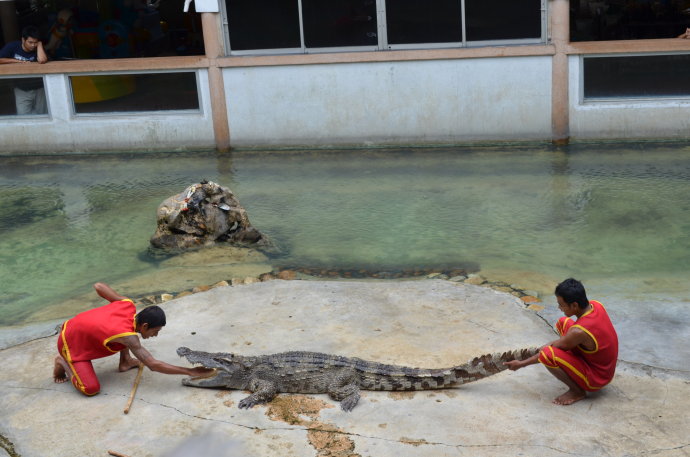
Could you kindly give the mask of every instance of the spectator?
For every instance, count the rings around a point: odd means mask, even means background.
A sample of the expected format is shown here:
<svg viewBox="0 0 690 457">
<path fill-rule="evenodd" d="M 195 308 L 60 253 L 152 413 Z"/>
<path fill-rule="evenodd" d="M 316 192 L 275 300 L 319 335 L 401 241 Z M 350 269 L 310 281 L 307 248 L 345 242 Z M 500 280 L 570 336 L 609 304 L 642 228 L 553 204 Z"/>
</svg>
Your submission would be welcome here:
<svg viewBox="0 0 690 457">
<path fill-rule="evenodd" d="M 21 40 L 8 43 L 0 51 L 0 64 L 6 64 L 22 62 L 27 63 L 36 62 L 40 64 L 46 63 L 48 59 L 42 43 L 38 29 L 34 26 L 27 26 L 23 28 Z M 42 79 L 34 78 L 17 78 L 14 85 L 14 90 L 17 115 L 46 114 L 47 110 L 46 99 Z"/>
</svg>

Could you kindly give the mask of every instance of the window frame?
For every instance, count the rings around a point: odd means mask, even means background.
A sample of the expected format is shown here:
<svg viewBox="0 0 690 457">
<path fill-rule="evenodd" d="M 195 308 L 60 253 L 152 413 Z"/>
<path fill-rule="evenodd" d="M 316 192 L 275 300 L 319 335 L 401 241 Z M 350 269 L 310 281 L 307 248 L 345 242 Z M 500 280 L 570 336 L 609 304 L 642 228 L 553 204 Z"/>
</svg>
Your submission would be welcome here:
<svg viewBox="0 0 690 457">
<path fill-rule="evenodd" d="M 297 0 L 300 32 L 300 48 L 259 49 L 234 51 L 231 46 L 232 41 L 226 4 L 226 0 L 219 3 L 221 7 L 221 19 L 226 56 L 252 56 L 275 55 L 307 54 L 401 50 L 445 49 L 450 48 L 468 48 L 498 46 L 509 46 L 543 44 L 548 43 L 548 0 L 541 0 L 540 14 L 541 34 L 540 38 L 475 41 L 468 41 L 466 37 L 466 27 L 465 0 L 460 0 L 461 8 L 462 41 L 458 42 L 399 44 L 388 44 L 386 17 L 386 0 L 376 0 L 376 9 L 378 44 L 374 46 L 357 46 L 314 48 L 306 48 L 304 38 L 304 28 L 302 10 L 302 0 Z"/>
<path fill-rule="evenodd" d="M 690 52 L 685 51 L 659 51 L 657 52 L 612 53 L 594 54 L 581 54 L 578 56 L 579 64 L 578 86 L 579 90 L 579 101 L 580 105 L 612 105 L 617 104 L 624 105 L 632 103 L 644 103 L 673 102 L 690 102 L 690 89 L 688 95 L 668 96 L 626 96 L 604 97 L 585 97 L 585 59 L 590 58 L 605 58 L 618 57 L 622 58 L 655 56 L 670 55 L 686 55 L 690 56 Z"/>
<path fill-rule="evenodd" d="M 145 116 L 203 114 L 204 110 L 200 80 L 199 69 L 170 69 L 168 70 L 155 70 L 151 71 L 137 70 L 110 71 L 104 72 L 75 72 L 65 73 L 67 90 L 69 95 L 69 106 L 71 118 L 78 119 L 93 117 L 120 117 L 118 116 L 130 117 Z M 167 73 L 194 73 L 197 92 L 198 109 L 151 110 L 143 111 L 115 111 L 84 113 L 77 113 L 71 77 L 76 76 L 98 76 L 121 75 L 136 75 L 165 74 Z"/>
</svg>

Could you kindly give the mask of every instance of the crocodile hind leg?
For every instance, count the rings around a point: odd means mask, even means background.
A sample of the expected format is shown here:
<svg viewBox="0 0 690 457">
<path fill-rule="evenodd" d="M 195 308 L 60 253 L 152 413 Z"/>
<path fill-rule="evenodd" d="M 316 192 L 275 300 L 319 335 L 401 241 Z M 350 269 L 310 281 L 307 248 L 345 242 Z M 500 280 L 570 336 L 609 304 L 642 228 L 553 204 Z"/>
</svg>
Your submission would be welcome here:
<svg viewBox="0 0 690 457">
<path fill-rule="evenodd" d="M 247 388 L 253 392 L 250 396 L 246 397 L 239 402 L 238 407 L 241 409 L 248 409 L 257 404 L 269 402 L 276 396 L 277 392 L 276 385 L 272 382 L 267 380 L 256 378 L 254 378 L 249 381 Z"/>
<path fill-rule="evenodd" d="M 359 387 L 355 382 L 350 384 L 346 385 L 329 392 L 330 397 L 340 402 L 342 410 L 349 412 L 356 406 L 360 398 L 360 391 Z"/>
<path fill-rule="evenodd" d="M 328 393 L 331 398 L 341 403 L 341 408 L 345 411 L 351 411 L 356 405 L 360 398 L 360 391 L 357 374 L 354 370 L 348 369 L 344 369 L 337 373 L 336 378 L 328 385 Z"/>
</svg>

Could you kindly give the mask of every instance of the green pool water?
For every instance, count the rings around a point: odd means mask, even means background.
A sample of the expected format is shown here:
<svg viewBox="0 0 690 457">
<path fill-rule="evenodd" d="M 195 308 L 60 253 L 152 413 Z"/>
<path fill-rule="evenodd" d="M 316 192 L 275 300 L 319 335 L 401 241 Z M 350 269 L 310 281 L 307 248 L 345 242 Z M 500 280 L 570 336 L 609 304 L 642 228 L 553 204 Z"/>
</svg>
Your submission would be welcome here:
<svg viewBox="0 0 690 457">
<path fill-rule="evenodd" d="M 162 266 L 145 254 L 154 231 L 156 208 L 165 198 L 204 178 L 231 188 L 249 214 L 252 224 L 275 240 L 283 252 L 268 260 L 278 265 L 379 270 L 442 266 L 476 265 L 481 271 L 507 275 L 509 281 L 533 288 L 574 275 L 601 294 L 614 295 L 614 301 L 636 300 L 683 301 L 687 295 L 690 266 L 690 145 L 674 144 L 582 145 L 559 149 L 550 146 L 332 151 L 248 152 L 220 155 L 205 153 L 74 155 L 55 157 L 0 157 L 0 327 L 35 322 L 47 306 L 87 292 L 96 280 L 114 283 L 160 271 Z"/>
</svg>

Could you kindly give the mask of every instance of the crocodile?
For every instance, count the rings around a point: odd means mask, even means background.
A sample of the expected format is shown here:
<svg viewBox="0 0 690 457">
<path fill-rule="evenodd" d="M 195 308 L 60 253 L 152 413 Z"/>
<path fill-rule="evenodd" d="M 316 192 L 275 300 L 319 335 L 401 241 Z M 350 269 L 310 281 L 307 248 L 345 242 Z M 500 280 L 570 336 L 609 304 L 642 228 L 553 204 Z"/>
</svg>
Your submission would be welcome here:
<svg viewBox="0 0 690 457">
<path fill-rule="evenodd" d="M 250 408 L 257 404 L 269 402 L 279 393 L 328 394 L 333 399 L 340 402 L 343 411 L 351 411 L 360 400 L 360 390 L 387 391 L 413 391 L 443 389 L 485 378 L 506 369 L 503 363 L 512 360 L 523 360 L 539 352 L 539 348 L 527 348 L 483 355 L 472 359 L 462 365 L 447 368 L 427 369 L 385 364 L 353 358 L 314 352 L 296 351 L 256 356 L 244 356 L 231 353 L 212 353 L 192 350 L 186 347 L 179 347 L 176 353 L 191 362 L 214 370 L 206 377 L 184 378 L 181 383 L 187 386 L 213 388 L 241 389 L 253 392 L 238 403 L 239 409 Z"/>
</svg>

